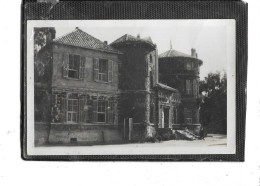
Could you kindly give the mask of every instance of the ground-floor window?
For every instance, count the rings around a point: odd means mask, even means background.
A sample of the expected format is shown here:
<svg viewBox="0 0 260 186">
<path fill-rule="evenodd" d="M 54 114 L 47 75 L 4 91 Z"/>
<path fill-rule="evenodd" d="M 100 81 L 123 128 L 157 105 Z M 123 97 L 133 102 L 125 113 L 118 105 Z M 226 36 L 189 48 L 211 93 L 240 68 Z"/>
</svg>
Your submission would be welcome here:
<svg viewBox="0 0 260 186">
<path fill-rule="evenodd" d="M 78 99 L 68 99 L 68 106 L 67 117 L 67 121 L 73 123 L 77 123 L 78 106 Z"/>
<path fill-rule="evenodd" d="M 97 122 L 101 123 L 105 123 L 106 121 L 106 101 L 102 100 L 98 100 L 98 102 L 97 107 L 98 105 L 97 114 Z"/>
<path fill-rule="evenodd" d="M 56 94 L 53 95 L 52 104 L 52 122 L 57 123 L 113 123 L 117 120 L 115 120 L 117 105 L 116 107 L 115 97 L 111 96 L 98 96 L 92 95 L 76 94 L 63 94 L 62 95 Z M 59 99 L 61 104 L 56 104 Z M 58 114 L 59 121 L 56 119 Z M 53 112 L 57 110 L 60 112 Z"/>
</svg>

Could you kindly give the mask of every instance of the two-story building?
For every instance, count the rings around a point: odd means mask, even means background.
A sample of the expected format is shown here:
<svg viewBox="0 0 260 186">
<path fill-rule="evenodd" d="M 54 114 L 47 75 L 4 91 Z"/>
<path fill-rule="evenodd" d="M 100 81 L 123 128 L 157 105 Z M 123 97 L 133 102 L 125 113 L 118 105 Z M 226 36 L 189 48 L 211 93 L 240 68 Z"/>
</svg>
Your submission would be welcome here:
<svg viewBox="0 0 260 186">
<path fill-rule="evenodd" d="M 40 52 L 39 57 L 43 61 L 47 52 L 50 57 L 49 79 L 45 89 L 47 88 L 51 97 L 48 103 L 50 106 L 50 124 L 49 142 L 54 143 L 85 142 L 103 142 L 105 137 L 107 142 L 120 140 L 121 136 L 117 129 L 118 124 L 117 99 L 119 93 L 118 84 L 118 67 L 120 63 L 120 59 L 123 53 L 116 49 L 86 33 L 79 29 L 76 30 L 64 36 L 55 39 L 51 42 Z"/>
<path fill-rule="evenodd" d="M 133 124 L 133 128 L 130 139 L 136 141 L 143 140 L 154 137 L 158 131 L 169 131 L 176 125 L 189 122 L 187 117 L 193 103 L 198 93 L 198 87 L 196 94 L 193 91 L 194 96 L 189 96 L 188 91 L 178 84 L 176 78 L 186 82 L 188 73 L 180 74 L 184 69 L 178 67 L 184 63 L 171 62 L 173 56 L 164 56 L 164 54 L 158 57 L 157 46 L 152 41 L 150 37 L 145 38 L 137 37 L 126 34 L 109 44 L 105 40 L 104 42 L 88 34 L 80 29 L 76 28 L 76 30 L 63 36 L 59 37 L 55 39 L 53 33 L 48 37 L 47 45 L 38 52 L 37 60 L 42 62 L 44 71 L 42 78 L 35 78 L 35 141 L 37 145 L 45 142 L 67 144 L 72 143 L 85 144 L 108 143 L 123 142 L 126 138 L 126 132 L 129 132 L 125 125 L 129 118 L 132 118 Z M 180 60 L 191 61 L 191 65 L 199 67 L 201 63 L 199 60 L 188 57 L 182 58 L 181 56 Z M 190 81 L 194 82 L 198 80 L 198 76 L 194 73 L 189 76 Z M 40 132 L 43 127 L 47 128 L 46 133 Z M 197 123 L 198 119 L 194 117 L 193 123 Z M 184 114 L 186 119 L 182 119 Z M 173 74 L 172 70 L 177 72 Z M 193 101 L 189 101 L 191 97 Z"/>
</svg>

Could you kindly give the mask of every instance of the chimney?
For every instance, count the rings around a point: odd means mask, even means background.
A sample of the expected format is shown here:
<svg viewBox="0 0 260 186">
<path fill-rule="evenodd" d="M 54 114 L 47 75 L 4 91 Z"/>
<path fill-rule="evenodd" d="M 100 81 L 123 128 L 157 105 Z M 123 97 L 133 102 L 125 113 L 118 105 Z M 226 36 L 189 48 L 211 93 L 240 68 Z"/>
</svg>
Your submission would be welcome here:
<svg viewBox="0 0 260 186">
<path fill-rule="evenodd" d="M 198 58 L 198 53 L 196 51 L 196 58 Z"/>
<path fill-rule="evenodd" d="M 140 39 L 140 34 L 139 35 L 138 33 L 137 38 Z"/>
<path fill-rule="evenodd" d="M 192 57 L 196 57 L 196 51 L 193 47 L 191 50 L 191 55 Z"/>
<path fill-rule="evenodd" d="M 77 31 L 79 28 L 80 27 L 76 27 Z"/>
<path fill-rule="evenodd" d="M 103 44 L 108 45 L 108 42 L 106 41 L 103 42 L 105 43 Z"/>
</svg>

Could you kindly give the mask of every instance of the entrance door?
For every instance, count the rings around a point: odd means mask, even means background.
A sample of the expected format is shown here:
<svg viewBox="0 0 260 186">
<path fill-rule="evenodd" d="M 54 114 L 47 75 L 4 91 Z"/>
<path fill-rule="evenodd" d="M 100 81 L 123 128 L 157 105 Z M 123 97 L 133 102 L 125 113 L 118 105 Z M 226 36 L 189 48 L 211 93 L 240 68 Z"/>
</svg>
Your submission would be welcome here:
<svg viewBox="0 0 260 186">
<path fill-rule="evenodd" d="M 163 111 L 164 109 L 164 128 L 169 128 L 169 108 L 168 107 L 164 107 Z"/>
<path fill-rule="evenodd" d="M 162 115 L 161 120 L 162 126 L 160 127 L 165 128 L 169 128 L 169 107 L 163 107 L 162 111 Z"/>
</svg>

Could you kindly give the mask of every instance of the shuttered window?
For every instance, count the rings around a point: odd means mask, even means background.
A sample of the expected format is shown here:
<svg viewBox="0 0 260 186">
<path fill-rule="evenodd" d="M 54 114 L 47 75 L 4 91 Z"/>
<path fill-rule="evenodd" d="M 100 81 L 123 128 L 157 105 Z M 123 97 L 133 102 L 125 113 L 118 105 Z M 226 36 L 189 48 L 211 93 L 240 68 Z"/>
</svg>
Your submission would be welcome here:
<svg viewBox="0 0 260 186">
<path fill-rule="evenodd" d="M 115 122 L 115 109 L 117 108 L 115 105 L 115 98 L 113 97 L 108 98 L 104 96 L 98 97 L 97 96 L 81 95 L 73 93 L 71 93 L 61 97 L 62 102 L 61 105 L 62 122 L 65 123 L 72 123 L 70 124 L 79 123 L 111 123 L 111 124 Z"/>
<path fill-rule="evenodd" d="M 85 62 L 85 57 L 83 56 L 71 54 L 63 54 L 62 60 L 63 66 L 63 77 L 66 78 L 82 79 L 84 78 Z"/>
<path fill-rule="evenodd" d="M 94 76 L 94 81 L 108 82 L 112 82 L 113 74 L 113 62 L 112 60 L 102 59 L 94 58 L 94 62 L 93 67 L 94 67 L 93 71 L 94 73 L 93 78 Z"/>
</svg>

